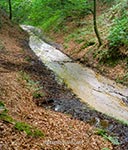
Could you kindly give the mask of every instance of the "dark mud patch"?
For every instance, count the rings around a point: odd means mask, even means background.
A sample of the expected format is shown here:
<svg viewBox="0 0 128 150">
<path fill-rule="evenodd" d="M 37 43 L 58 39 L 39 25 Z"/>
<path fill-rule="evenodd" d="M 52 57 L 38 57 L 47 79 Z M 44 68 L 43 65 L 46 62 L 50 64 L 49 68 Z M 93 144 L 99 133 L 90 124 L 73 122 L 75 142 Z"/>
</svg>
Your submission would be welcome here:
<svg viewBox="0 0 128 150">
<path fill-rule="evenodd" d="M 128 126 L 126 125 L 124 125 L 117 121 L 105 115 L 94 110 L 90 108 L 85 104 L 84 104 L 78 99 L 74 97 L 73 99 L 56 99 L 48 101 L 50 103 L 42 103 L 42 104 L 45 108 L 54 110 L 59 112 L 64 113 L 71 116 L 73 118 L 78 119 L 82 121 L 87 122 L 92 125 L 93 125 L 97 128 L 99 128 L 107 131 L 107 132 L 110 136 L 117 137 L 117 140 L 118 138 L 120 144 L 119 146 L 115 146 L 115 149 L 120 150 L 127 150 L 128 148 Z"/>
</svg>

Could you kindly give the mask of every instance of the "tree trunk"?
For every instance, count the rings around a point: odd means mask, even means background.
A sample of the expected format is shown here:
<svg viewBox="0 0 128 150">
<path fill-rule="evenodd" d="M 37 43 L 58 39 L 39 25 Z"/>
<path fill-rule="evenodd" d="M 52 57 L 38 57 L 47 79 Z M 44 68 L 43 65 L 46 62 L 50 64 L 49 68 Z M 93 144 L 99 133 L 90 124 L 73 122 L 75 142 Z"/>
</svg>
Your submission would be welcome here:
<svg viewBox="0 0 128 150">
<path fill-rule="evenodd" d="M 1 30 L 2 20 L 1 17 L 2 19 L 1 12 L 1 8 L 0 11 L 0 28 Z"/>
<path fill-rule="evenodd" d="M 8 0 L 9 6 L 9 18 L 11 21 L 12 17 L 12 9 L 11 0 Z"/>
<path fill-rule="evenodd" d="M 102 43 L 98 30 L 97 25 L 96 12 L 96 7 L 97 3 L 96 5 L 96 0 L 94 0 L 94 4 L 93 13 L 93 19 L 94 29 L 97 39 L 98 39 L 99 47 L 103 44 Z"/>
</svg>

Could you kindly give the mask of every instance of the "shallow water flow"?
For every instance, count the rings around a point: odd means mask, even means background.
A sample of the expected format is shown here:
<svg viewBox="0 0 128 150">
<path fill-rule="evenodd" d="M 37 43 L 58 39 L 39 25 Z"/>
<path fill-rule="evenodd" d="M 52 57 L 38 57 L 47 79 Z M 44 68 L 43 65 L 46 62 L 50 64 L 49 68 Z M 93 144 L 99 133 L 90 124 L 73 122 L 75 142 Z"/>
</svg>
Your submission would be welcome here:
<svg viewBox="0 0 128 150">
<path fill-rule="evenodd" d="M 73 91 L 81 100 L 82 101 L 98 111 L 128 123 L 128 88 L 116 83 L 115 82 L 104 77 L 96 73 L 92 70 L 86 67 L 84 67 L 80 64 L 72 61 L 72 59 L 71 59 L 61 52 L 43 41 L 36 35 L 34 33 L 35 28 L 30 26 L 26 26 L 22 25 L 21 27 L 25 30 L 30 33 L 30 39 L 29 43 L 30 47 L 43 63 L 50 69 L 60 78 L 66 83 L 68 87 L 72 89 Z"/>
</svg>

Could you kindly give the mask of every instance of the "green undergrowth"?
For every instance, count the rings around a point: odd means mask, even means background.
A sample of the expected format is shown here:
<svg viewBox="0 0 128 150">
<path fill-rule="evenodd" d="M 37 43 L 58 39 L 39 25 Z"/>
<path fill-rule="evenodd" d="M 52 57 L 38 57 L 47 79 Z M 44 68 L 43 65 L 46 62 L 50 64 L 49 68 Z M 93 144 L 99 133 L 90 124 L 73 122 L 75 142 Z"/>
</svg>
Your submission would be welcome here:
<svg viewBox="0 0 128 150">
<path fill-rule="evenodd" d="M 26 82 L 27 88 L 29 88 L 32 92 L 33 98 L 40 98 L 45 96 L 45 93 L 42 91 L 43 87 L 41 86 L 40 85 L 38 81 L 36 81 L 32 80 L 29 74 L 23 71 L 20 71 L 19 73 L 23 81 L 24 79 Z"/>
<path fill-rule="evenodd" d="M 41 130 L 40 132 L 40 130 L 33 127 L 26 123 L 22 122 L 16 122 L 14 126 L 14 128 L 18 130 L 18 131 L 22 131 L 26 133 L 28 136 L 37 137 L 43 137 L 44 136 L 44 132 L 43 134 Z"/>
<path fill-rule="evenodd" d="M 18 131 L 24 132 L 28 135 L 26 136 L 39 137 L 43 137 L 45 136 L 43 132 L 40 130 L 34 127 L 33 127 L 30 125 L 26 123 L 17 121 L 14 119 L 9 115 L 8 116 L 8 111 L 5 106 L 5 105 L 1 100 L 0 102 L 0 120 L 1 120 L 7 123 L 13 124 L 13 128 L 17 130 Z"/>
<path fill-rule="evenodd" d="M 114 145 L 120 145 L 120 144 L 117 137 L 113 136 L 110 136 L 107 132 L 106 130 L 102 129 L 97 129 L 96 131 L 96 135 L 97 134 L 101 136 L 105 139 L 109 141 Z"/>
<path fill-rule="evenodd" d="M 123 64 L 127 63 L 127 57 L 117 53 L 113 54 L 112 54 L 111 50 L 107 47 L 105 48 L 101 48 L 97 50 L 96 49 L 93 53 L 93 57 L 97 59 L 99 62 L 99 63 L 113 67 L 120 63 L 120 61 L 123 62 L 125 63 Z"/>
</svg>

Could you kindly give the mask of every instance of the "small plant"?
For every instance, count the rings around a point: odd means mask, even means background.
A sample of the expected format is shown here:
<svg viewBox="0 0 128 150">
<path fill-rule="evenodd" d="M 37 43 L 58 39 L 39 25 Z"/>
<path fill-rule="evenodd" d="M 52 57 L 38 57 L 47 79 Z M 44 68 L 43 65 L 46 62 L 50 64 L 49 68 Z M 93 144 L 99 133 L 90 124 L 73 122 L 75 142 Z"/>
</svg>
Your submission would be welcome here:
<svg viewBox="0 0 128 150">
<path fill-rule="evenodd" d="M 1 100 L 0 102 L 0 119 L 8 123 L 14 123 L 14 119 L 6 113 L 8 113 L 8 111 L 5 106 L 5 105 Z"/>
<path fill-rule="evenodd" d="M 97 50 L 93 55 L 95 59 L 95 57 L 100 61 L 102 61 L 108 59 L 110 57 L 108 49 L 103 49 L 101 50 Z"/>
<path fill-rule="evenodd" d="M 7 113 L 7 110 L 4 103 L 1 101 L 0 102 L 0 115 Z"/>
<path fill-rule="evenodd" d="M 104 136 L 104 134 L 105 136 L 107 132 L 106 131 L 106 130 L 101 129 L 97 129 L 96 134 Z"/>
<path fill-rule="evenodd" d="M 15 120 L 5 112 L 4 112 L 0 114 L 0 119 L 8 123 L 14 124 L 15 122 Z"/>
<path fill-rule="evenodd" d="M 120 145 L 119 141 L 118 141 L 117 137 L 113 137 L 109 135 L 108 135 L 106 131 L 102 129 L 98 129 L 96 132 L 96 134 L 97 134 L 103 137 L 109 141 L 114 145 Z"/>
<path fill-rule="evenodd" d="M 31 80 L 31 82 L 29 82 L 29 85 L 32 90 L 33 90 L 33 95 L 32 93 L 34 99 L 35 98 L 40 98 L 44 96 L 46 94 L 41 91 L 43 87 L 38 87 L 39 85 L 38 84 L 40 83 L 36 82 L 35 82 Z"/>
<path fill-rule="evenodd" d="M 5 108 L 5 104 L 1 101 L 0 102 L 0 108 Z"/>
<path fill-rule="evenodd" d="M 26 72 L 22 71 L 20 71 L 20 74 L 23 80 L 26 80 L 24 81 L 29 82 L 30 81 L 30 77 Z"/>
<path fill-rule="evenodd" d="M 128 14 L 125 13 L 125 14 L 120 17 L 121 18 L 116 18 L 114 22 L 114 26 L 111 28 L 109 38 L 108 36 L 110 47 L 118 47 L 124 45 L 128 46 L 128 25 L 127 27 L 128 21 L 127 16 Z"/>
<path fill-rule="evenodd" d="M 111 150 L 108 148 L 104 148 L 101 150 Z"/>
<path fill-rule="evenodd" d="M 27 83 L 27 84 L 30 88 L 35 89 L 36 87 L 36 91 L 37 90 L 36 86 L 37 87 L 39 83 L 40 82 L 36 82 L 34 81 L 29 79 Z M 38 89 L 39 89 L 39 88 L 38 87 Z"/>
<path fill-rule="evenodd" d="M 19 131 L 24 131 L 28 136 L 39 137 L 43 137 L 44 135 L 40 130 L 36 129 L 29 125 L 25 123 L 21 122 L 16 122 L 15 127 L 14 125 L 15 129 L 17 129 Z"/>
<path fill-rule="evenodd" d="M 25 72 L 21 71 L 20 73 L 22 77 L 22 79 L 26 81 L 27 83 L 28 88 L 32 90 L 33 94 L 32 92 L 33 98 L 40 98 L 44 96 L 45 95 L 41 90 L 44 88 L 41 86 L 39 86 L 39 82 L 38 81 L 36 82 L 30 79 L 32 78 L 29 76 L 30 75 Z"/>
<path fill-rule="evenodd" d="M 100 64 L 105 64 L 105 65 L 113 67 L 119 63 L 120 57 L 118 56 L 121 56 L 117 54 L 119 53 L 116 53 L 112 54 L 110 49 L 101 49 L 97 50 L 97 51 L 93 53 L 93 57 L 97 59 Z"/>
<path fill-rule="evenodd" d="M 38 92 L 39 91 L 35 91 L 33 94 L 33 98 L 40 98 L 44 96 L 44 93 Z"/>
<path fill-rule="evenodd" d="M 26 56 L 24 59 L 25 61 L 30 62 L 31 61 L 31 57 L 30 56 Z"/>
<path fill-rule="evenodd" d="M 128 73 L 127 73 L 122 77 L 117 77 L 116 81 L 117 83 L 126 84 L 124 85 L 128 86 Z"/>
</svg>

